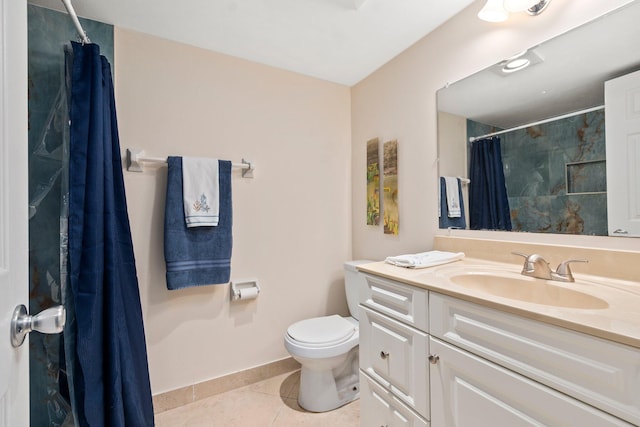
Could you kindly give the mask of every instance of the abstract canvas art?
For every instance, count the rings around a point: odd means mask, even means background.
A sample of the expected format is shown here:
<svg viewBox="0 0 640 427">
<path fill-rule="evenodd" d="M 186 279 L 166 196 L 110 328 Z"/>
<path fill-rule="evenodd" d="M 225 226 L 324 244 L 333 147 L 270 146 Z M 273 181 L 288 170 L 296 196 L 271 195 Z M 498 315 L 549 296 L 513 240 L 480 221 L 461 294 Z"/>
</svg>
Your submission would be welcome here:
<svg viewBox="0 0 640 427">
<path fill-rule="evenodd" d="M 379 142 L 378 138 L 375 138 L 367 141 L 367 225 L 379 225 L 380 219 L 380 196 L 379 198 L 380 184 L 379 155 Z"/>
<path fill-rule="evenodd" d="M 397 150 L 398 144 L 397 140 L 393 140 L 384 143 L 383 148 L 383 210 L 384 234 L 398 235 L 399 229 L 398 189 L 398 169 Z"/>
</svg>

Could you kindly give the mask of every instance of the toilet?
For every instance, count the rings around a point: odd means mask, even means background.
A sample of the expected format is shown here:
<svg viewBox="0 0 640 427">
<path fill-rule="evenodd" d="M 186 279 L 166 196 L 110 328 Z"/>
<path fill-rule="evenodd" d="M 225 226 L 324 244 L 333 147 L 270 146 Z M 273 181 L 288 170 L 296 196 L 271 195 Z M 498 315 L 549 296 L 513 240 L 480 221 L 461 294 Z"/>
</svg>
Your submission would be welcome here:
<svg viewBox="0 0 640 427">
<path fill-rule="evenodd" d="M 333 315 L 308 319 L 294 323 L 288 328 L 284 338 L 285 347 L 292 357 L 301 364 L 300 384 L 298 402 L 301 407 L 312 412 L 326 412 L 337 408 L 359 398 L 359 365 L 358 354 L 359 332 L 358 323 L 359 283 L 365 280 L 363 275 L 356 270 L 356 266 L 373 261 L 360 260 L 345 262 L 345 290 L 350 317 L 344 317 Z"/>
</svg>

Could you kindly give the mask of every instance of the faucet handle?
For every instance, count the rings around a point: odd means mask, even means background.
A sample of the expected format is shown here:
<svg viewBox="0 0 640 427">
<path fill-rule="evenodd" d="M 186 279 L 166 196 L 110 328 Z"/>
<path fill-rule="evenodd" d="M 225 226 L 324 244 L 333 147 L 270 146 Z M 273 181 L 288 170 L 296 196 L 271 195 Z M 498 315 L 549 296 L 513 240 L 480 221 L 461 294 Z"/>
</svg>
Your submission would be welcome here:
<svg viewBox="0 0 640 427">
<path fill-rule="evenodd" d="M 513 254 L 524 257 L 525 259 L 522 271 L 523 275 L 531 276 L 539 278 L 549 279 L 551 276 L 551 271 L 547 261 L 539 254 L 535 254 L 528 255 L 516 252 L 511 252 Z"/>
<path fill-rule="evenodd" d="M 527 271 L 532 269 L 533 268 L 531 265 L 530 259 L 530 255 L 518 252 L 511 252 L 512 254 L 520 256 L 524 258 L 525 260 L 524 259 L 523 271 L 522 269 L 523 274 Z"/>
<path fill-rule="evenodd" d="M 529 255 L 523 253 L 517 252 L 512 252 L 514 251 L 510 252 L 515 255 L 517 255 L 525 258 L 525 260 L 529 258 Z"/>
<path fill-rule="evenodd" d="M 560 263 L 557 268 L 556 273 L 558 275 L 567 277 L 573 279 L 573 276 L 570 267 L 570 263 L 579 262 L 584 263 L 588 263 L 588 260 L 578 259 L 570 259 Z"/>
<path fill-rule="evenodd" d="M 535 253 L 529 255 L 517 252 L 512 252 L 512 254 L 524 257 L 525 259 L 525 265 L 530 264 L 541 262 L 548 264 L 546 260 L 540 255 Z"/>
</svg>

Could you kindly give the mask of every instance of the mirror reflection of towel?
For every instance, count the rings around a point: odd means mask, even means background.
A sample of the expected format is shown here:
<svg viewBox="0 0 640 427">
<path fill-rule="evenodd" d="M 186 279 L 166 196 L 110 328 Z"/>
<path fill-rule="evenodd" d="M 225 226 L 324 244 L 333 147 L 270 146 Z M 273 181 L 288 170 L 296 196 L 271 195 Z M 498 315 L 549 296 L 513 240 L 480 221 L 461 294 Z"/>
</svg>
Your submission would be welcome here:
<svg viewBox="0 0 640 427">
<path fill-rule="evenodd" d="M 464 202 L 462 194 L 461 182 L 458 178 L 454 178 L 458 181 L 458 196 L 460 211 L 460 217 L 450 217 L 449 215 L 446 192 L 446 184 L 445 177 L 440 177 L 439 217 L 439 227 L 442 229 L 453 228 L 462 229 L 466 229 L 466 224 Z"/>
<path fill-rule="evenodd" d="M 461 214 L 460 201 L 461 197 L 460 196 L 460 182 L 458 178 L 454 177 L 444 177 L 445 181 L 445 189 L 447 204 L 448 218 L 460 218 Z"/>
</svg>

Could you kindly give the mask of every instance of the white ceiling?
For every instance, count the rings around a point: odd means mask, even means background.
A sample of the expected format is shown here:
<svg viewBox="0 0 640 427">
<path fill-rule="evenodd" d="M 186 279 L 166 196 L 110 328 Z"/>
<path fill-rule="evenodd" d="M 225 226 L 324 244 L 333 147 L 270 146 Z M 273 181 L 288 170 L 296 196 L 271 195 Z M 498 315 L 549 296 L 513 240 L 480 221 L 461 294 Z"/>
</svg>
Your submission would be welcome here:
<svg viewBox="0 0 640 427">
<path fill-rule="evenodd" d="M 71 0 L 78 16 L 84 17 L 168 39 L 350 86 L 361 80 L 470 4 L 474 0 L 180 0 Z M 30 0 L 30 3 L 64 11 L 60 0 Z"/>
</svg>

